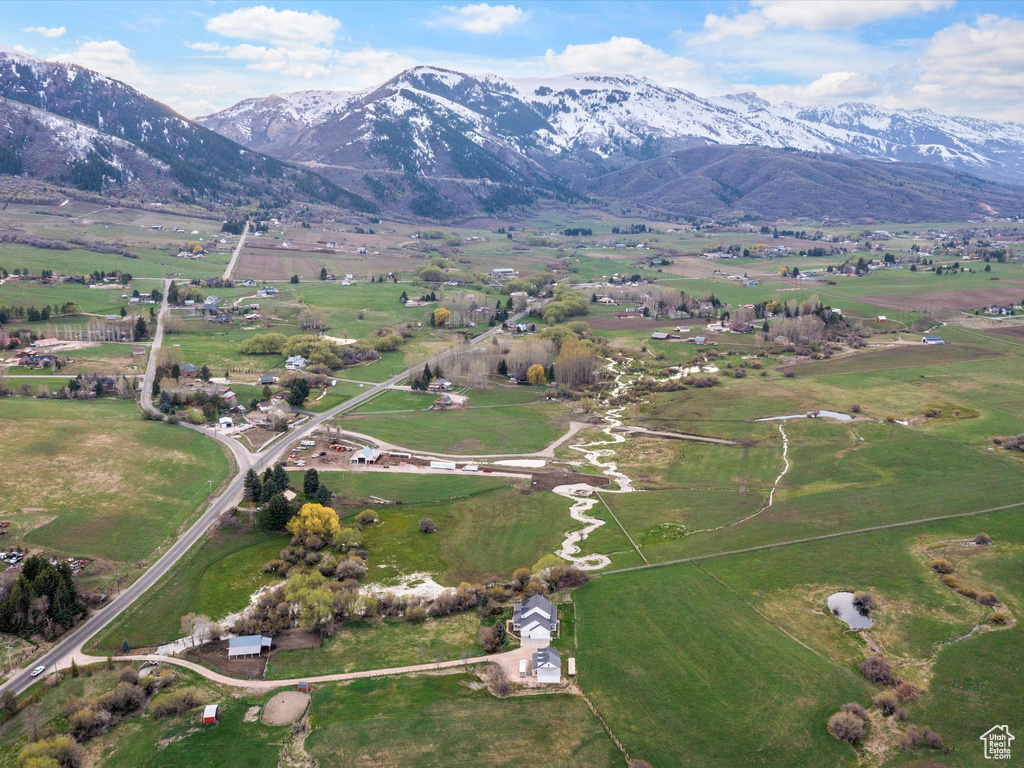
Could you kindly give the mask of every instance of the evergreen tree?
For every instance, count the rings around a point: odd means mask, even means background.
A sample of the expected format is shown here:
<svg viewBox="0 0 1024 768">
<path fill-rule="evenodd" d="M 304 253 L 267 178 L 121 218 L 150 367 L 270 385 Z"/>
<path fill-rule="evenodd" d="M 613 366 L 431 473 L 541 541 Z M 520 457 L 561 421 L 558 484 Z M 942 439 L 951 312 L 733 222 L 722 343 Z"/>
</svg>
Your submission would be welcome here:
<svg viewBox="0 0 1024 768">
<path fill-rule="evenodd" d="M 429 363 L 425 363 L 423 370 L 422 377 L 424 381 L 429 382 L 433 379 L 433 375 L 430 368 Z"/>
<path fill-rule="evenodd" d="M 262 529 L 273 531 L 280 530 L 284 528 L 291 516 L 291 512 L 287 502 L 281 494 L 275 494 L 264 507 L 258 517 L 258 523 Z"/>
<path fill-rule="evenodd" d="M 147 333 L 147 325 L 145 319 L 140 316 L 137 320 L 135 326 L 133 336 L 133 341 L 139 341 L 146 337 Z"/>
<path fill-rule="evenodd" d="M 400 302 L 404 304 L 408 301 L 408 297 L 406 291 L 403 290 L 403 291 L 399 299 Z"/>
<path fill-rule="evenodd" d="M 212 375 L 210 370 L 208 366 L 204 364 L 201 368 L 198 374 L 198 377 L 201 381 L 208 382 L 211 380 Z"/>
<path fill-rule="evenodd" d="M 244 496 L 247 500 L 254 501 L 259 500 L 262 494 L 262 485 L 259 476 L 251 467 L 247 472 L 244 479 Z"/>
<path fill-rule="evenodd" d="M 321 481 L 318 486 L 315 493 L 315 501 L 319 504 L 325 504 L 332 498 L 333 494 Z"/>
<path fill-rule="evenodd" d="M 272 480 L 278 493 L 288 489 L 289 485 L 288 475 L 283 464 L 276 464 L 272 473 Z"/>
<path fill-rule="evenodd" d="M 508 376 L 508 367 L 505 358 L 501 358 L 497 367 L 497 373 L 502 376 Z"/>
<path fill-rule="evenodd" d="M 320 272 L 320 279 L 323 281 L 327 279 L 328 275 L 326 268 L 327 267 L 322 267 L 321 271 Z"/>
<path fill-rule="evenodd" d="M 264 385 L 262 392 L 262 397 L 264 401 L 269 401 L 272 396 L 272 391 L 269 385 Z"/>
<path fill-rule="evenodd" d="M 294 407 L 300 407 L 308 397 L 310 392 L 310 388 L 307 382 L 301 378 L 296 378 L 292 383 L 288 399 L 289 404 Z"/>
<path fill-rule="evenodd" d="M 303 490 L 307 498 L 313 498 L 316 494 L 317 490 L 320 485 L 319 474 L 315 468 L 311 468 L 306 471 L 304 477 Z"/>
</svg>

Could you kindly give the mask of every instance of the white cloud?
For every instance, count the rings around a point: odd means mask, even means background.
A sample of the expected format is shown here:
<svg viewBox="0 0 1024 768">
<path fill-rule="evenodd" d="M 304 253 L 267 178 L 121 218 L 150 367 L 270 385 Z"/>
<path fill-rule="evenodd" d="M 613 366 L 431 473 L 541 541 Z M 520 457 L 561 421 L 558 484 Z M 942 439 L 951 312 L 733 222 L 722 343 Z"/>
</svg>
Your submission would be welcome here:
<svg viewBox="0 0 1024 768">
<path fill-rule="evenodd" d="M 88 41 L 82 43 L 75 49 L 50 56 L 51 61 L 71 62 L 142 89 L 149 84 L 149 80 L 137 63 L 133 52 L 116 40 Z"/>
<path fill-rule="evenodd" d="M 465 32 L 484 35 L 501 33 L 508 28 L 521 24 L 530 15 L 515 5 L 491 5 L 487 3 L 476 3 L 463 6 L 443 6 L 446 14 L 428 23 L 428 26 L 441 27 L 453 27 Z"/>
<path fill-rule="evenodd" d="M 956 0 L 829 0 L 825 2 L 810 2 L 806 0 L 751 0 L 752 10 L 731 17 L 709 14 L 705 17 L 704 34 L 693 39 L 694 43 L 716 43 L 732 37 L 754 38 L 762 36 L 772 28 L 779 29 L 796 28 L 808 31 L 851 30 L 865 24 L 953 7 Z"/>
<path fill-rule="evenodd" d="M 687 58 L 674 56 L 647 44 L 636 38 L 613 37 L 606 42 L 576 45 L 568 45 L 561 54 L 549 49 L 545 54 L 544 61 L 550 71 L 561 73 L 592 72 L 627 74 L 649 77 L 662 84 L 686 87 L 691 87 L 702 68 L 700 64 Z"/>
<path fill-rule="evenodd" d="M 211 18 L 206 23 L 207 30 L 226 37 L 283 44 L 318 45 L 332 42 L 342 25 L 337 19 L 317 11 L 307 12 L 288 10 L 278 11 L 272 7 L 260 5 L 240 9 Z"/>
<path fill-rule="evenodd" d="M 771 101 L 789 101 L 801 104 L 810 104 L 868 98 L 879 93 L 880 84 L 873 76 L 852 72 L 842 71 L 825 74 L 807 85 L 783 85 L 755 87 L 758 95 Z"/>
<path fill-rule="evenodd" d="M 192 43 L 187 45 L 194 50 L 217 54 L 228 59 L 244 61 L 246 68 L 260 72 L 275 73 L 290 77 L 309 80 L 327 77 L 331 74 L 330 62 L 334 54 L 331 49 L 317 46 L 263 46 L 248 44 L 226 46 L 214 43 Z"/>
<path fill-rule="evenodd" d="M 38 34 L 50 38 L 58 38 L 62 36 L 66 33 L 66 28 L 63 26 L 50 28 L 39 26 L 31 26 L 21 29 L 21 32 Z"/>
<path fill-rule="evenodd" d="M 1024 21 L 992 15 L 981 15 L 972 23 L 960 22 L 940 30 L 932 37 L 919 58 L 906 67 L 906 79 L 898 95 L 904 103 L 967 114 L 986 114 L 1024 120 Z"/>
</svg>

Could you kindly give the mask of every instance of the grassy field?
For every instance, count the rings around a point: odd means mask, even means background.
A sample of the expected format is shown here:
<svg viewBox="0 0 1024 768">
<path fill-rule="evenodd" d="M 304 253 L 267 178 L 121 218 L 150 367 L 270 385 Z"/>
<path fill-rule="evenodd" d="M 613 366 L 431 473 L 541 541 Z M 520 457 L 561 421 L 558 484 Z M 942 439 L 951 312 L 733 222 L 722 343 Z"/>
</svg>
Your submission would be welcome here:
<svg viewBox="0 0 1024 768">
<path fill-rule="evenodd" d="M 96 653 L 110 653 L 119 648 L 123 639 L 127 639 L 132 647 L 150 646 L 172 641 L 182 636 L 180 620 L 185 613 L 196 612 L 218 621 L 228 614 L 242 609 L 248 604 L 250 595 L 260 587 L 274 580 L 260 569 L 264 563 L 277 557 L 281 548 L 287 545 L 290 537 L 259 532 L 238 533 L 219 529 L 216 534 L 203 540 L 201 544 L 189 551 L 163 580 L 129 608 L 91 642 L 89 647 Z"/>
<path fill-rule="evenodd" d="M 387 442 L 415 450 L 457 454 L 511 454 L 535 452 L 562 436 L 569 425 L 562 405 L 555 404 L 529 404 L 445 411 L 350 414 L 337 421 L 342 428 L 366 434 Z M 393 394 L 392 400 L 406 405 L 406 399 L 395 393 L 389 393 L 366 404 L 365 409 L 386 410 L 378 401 Z M 426 399 L 412 401 L 418 405 Z"/>
<path fill-rule="evenodd" d="M 414 768 L 445 765 L 480 766 L 526 764 L 540 768 L 594 768 L 623 765 L 623 757 L 580 698 L 566 694 L 497 699 L 485 690 L 474 690 L 468 685 L 476 680 L 466 674 L 353 681 L 347 685 L 323 685 L 315 688 L 313 697 L 312 732 L 305 746 L 320 764 Z"/>
<path fill-rule="evenodd" d="M 12 525 L 9 540 L 56 553 L 101 559 L 117 565 L 145 559 L 191 515 L 210 492 L 227 476 L 228 464 L 220 445 L 195 433 L 140 419 L 135 404 L 122 401 L 43 401 L 20 398 L 0 400 L 0 462 L 6 469 L 0 488 Z M 23 482 L 30 476 L 46 482 Z"/>
<path fill-rule="evenodd" d="M 276 652 L 268 665 L 266 677 L 270 679 L 291 679 L 299 677 L 421 664 L 483 654 L 479 641 L 480 618 L 476 610 L 441 618 L 435 618 L 421 624 L 387 620 L 378 627 L 359 622 L 345 624 L 336 636 L 324 639 L 322 648 L 313 650 L 284 650 Z"/>
<path fill-rule="evenodd" d="M 367 472 L 323 472 L 319 477 L 340 499 L 344 506 L 355 505 L 371 505 L 370 495 L 383 496 L 389 500 L 406 504 L 439 503 L 443 501 L 465 498 L 512 485 L 512 480 L 508 478 L 465 475 L 409 475 L 398 473 L 383 474 Z M 291 472 L 291 485 L 302 487 L 303 472 Z"/>
</svg>

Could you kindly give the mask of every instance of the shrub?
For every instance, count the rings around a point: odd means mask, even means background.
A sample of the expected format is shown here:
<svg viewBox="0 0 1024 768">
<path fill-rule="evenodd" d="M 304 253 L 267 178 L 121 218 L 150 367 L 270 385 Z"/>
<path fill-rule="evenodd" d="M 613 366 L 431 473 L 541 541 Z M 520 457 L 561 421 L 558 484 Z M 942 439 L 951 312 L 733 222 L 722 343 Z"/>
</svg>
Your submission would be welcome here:
<svg viewBox="0 0 1024 768">
<path fill-rule="evenodd" d="M 862 408 L 859 404 L 855 404 L 850 407 L 851 412 L 855 413 L 859 413 L 858 414 L 862 412 Z"/>
<path fill-rule="evenodd" d="M 871 611 L 877 607 L 873 597 L 870 592 L 864 591 L 856 594 L 853 601 L 854 605 L 865 615 L 869 615 Z"/>
<path fill-rule="evenodd" d="M 1006 611 L 998 610 L 992 613 L 989 617 L 989 621 L 992 623 L 1002 625 L 1006 624 L 1009 620 L 1009 615 Z"/>
<path fill-rule="evenodd" d="M 339 561 L 336 567 L 335 574 L 338 579 L 361 579 L 367 574 L 367 567 L 365 563 L 361 558 L 355 557 L 349 557 Z"/>
<path fill-rule="evenodd" d="M 991 537 L 987 534 L 982 532 L 976 535 L 974 539 L 975 544 L 984 546 L 985 545 L 991 545 L 992 541 Z"/>
<path fill-rule="evenodd" d="M 120 682 L 113 690 L 101 698 L 101 707 L 111 713 L 124 714 L 137 710 L 144 702 L 146 698 L 145 691 L 139 686 L 126 682 Z"/>
<path fill-rule="evenodd" d="M 74 712 L 69 719 L 70 733 L 78 742 L 84 742 L 99 734 L 107 725 L 108 717 L 105 713 L 89 707 L 85 707 Z"/>
<path fill-rule="evenodd" d="M 947 560 L 943 558 L 936 558 L 931 561 L 931 568 L 940 574 L 952 574 L 955 570 L 952 564 Z"/>
<path fill-rule="evenodd" d="M 892 715 L 896 710 L 899 702 L 896 693 L 891 690 L 884 690 L 873 697 L 872 701 L 873 705 L 885 715 Z"/>
<path fill-rule="evenodd" d="M 957 591 L 962 595 L 971 599 L 976 599 L 977 595 L 977 590 L 972 587 L 965 585 L 961 585 L 957 587 Z"/>
<path fill-rule="evenodd" d="M 979 590 L 975 599 L 983 605 L 992 606 L 998 603 L 998 598 L 994 593 L 983 590 Z"/>
<path fill-rule="evenodd" d="M 84 757 L 82 747 L 66 736 L 57 736 L 52 738 L 40 740 L 26 747 L 18 754 L 18 768 L 35 765 L 47 765 L 45 759 L 49 759 L 62 768 L 79 768 L 83 763 Z"/>
<path fill-rule="evenodd" d="M 520 568 L 515 570 L 512 577 L 512 588 L 518 590 L 522 590 L 530 581 L 532 577 L 532 574 L 530 570 L 526 568 Z"/>
<path fill-rule="evenodd" d="M 570 565 L 563 570 L 556 583 L 556 589 L 572 589 L 585 585 L 589 580 L 589 575 L 581 568 L 575 565 Z"/>
<path fill-rule="evenodd" d="M 865 739 L 867 729 L 865 721 L 855 715 L 845 712 L 837 712 L 828 720 L 828 731 L 836 738 L 849 744 L 859 744 Z"/>
<path fill-rule="evenodd" d="M 129 683 L 133 685 L 138 684 L 139 676 L 138 672 L 132 666 L 126 666 L 121 671 L 119 675 L 119 681 Z"/>
<path fill-rule="evenodd" d="M 356 522 L 362 525 L 369 525 L 377 523 L 379 520 L 377 513 L 372 510 L 367 509 L 359 513 L 356 518 Z"/>
<path fill-rule="evenodd" d="M 856 702 L 850 702 L 843 705 L 840 709 L 841 712 L 851 714 L 866 722 L 869 716 L 867 710 L 860 704 Z"/>
<path fill-rule="evenodd" d="M 149 712 L 157 719 L 185 712 L 199 705 L 199 696 L 193 689 L 183 689 L 158 696 L 153 701 L 149 708 Z"/>
<path fill-rule="evenodd" d="M 943 748 L 943 741 L 941 735 L 933 731 L 927 727 L 919 728 L 918 726 L 911 724 L 900 741 L 900 749 L 908 753 L 915 746 L 924 745 L 930 748 L 939 750 Z"/>
<path fill-rule="evenodd" d="M 426 609 L 420 605 L 409 607 L 405 614 L 405 618 L 407 622 L 415 624 L 421 623 L 428 618 Z"/>
<path fill-rule="evenodd" d="M 900 703 L 909 703 L 914 701 L 919 697 L 919 692 L 916 686 L 912 682 L 904 681 L 899 684 L 895 689 L 895 695 Z"/>
<path fill-rule="evenodd" d="M 890 686 L 896 684 L 897 680 L 888 662 L 884 659 L 878 656 L 874 656 L 861 662 L 858 667 L 865 678 L 872 683 L 878 685 Z"/>
<path fill-rule="evenodd" d="M 507 696 L 511 693 L 512 687 L 504 668 L 498 664 L 491 664 L 488 673 L 488 684 L 491 691 L 494 695 L 501 697 Z"/>
<path fill-rule="evenodd" d="M 424 533 L 433 533 L 437 531 L 437 526 L 430 518 L 421 518 L 419 522 L 419 530 Z"/>
<path fill-rule="evenodd" d="M 954 589 L 958 587 L 958 582 L 956 578 L 953 574 L 946 574 L 942 576 L 942 581 L 946 586 Z"/>
<path fill-rule="evenodd" d="M 479 633 L 480 642 L 485 653 L 496 653 L 501 647 L 497 630 L 493 627 L 481 627 Z"/>
</svg>

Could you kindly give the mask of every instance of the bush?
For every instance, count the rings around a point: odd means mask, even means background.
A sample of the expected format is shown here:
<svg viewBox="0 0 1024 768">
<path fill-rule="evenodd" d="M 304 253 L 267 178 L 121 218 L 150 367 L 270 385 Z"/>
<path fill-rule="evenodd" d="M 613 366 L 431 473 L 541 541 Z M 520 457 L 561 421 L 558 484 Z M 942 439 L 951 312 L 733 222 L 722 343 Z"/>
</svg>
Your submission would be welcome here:
<svg viewBox="0 0 1024 768">
<path fill-rule="evenodd" d="M 129 683 L 133 685 L 138 684 L 139 678 L 138 672 L 132 666 L 127 666 L 122 669 L 119 675 L 119 681 Z"/>
<path fill-rule="evenodd" d="M 927 727 L 919 728 L 918 726 L 911 724 L 904 735 L 901 739 L 899 744 L 902 751 L 909 752 L 913 747 L 923 745 L 933 749 L 943 749 L 943 741 L 941 735 L 931 730 Z"/>
<path fill-rule="evenodd" d="M 83 763 L 84 756 L 82 748 L 67 736 L 57 736 L 50 739 L 40 740 L 26 747 L 18 754 L 18 768 L 35 765 L 46 765 L 45 761 L 40 758 L 53 760 L 60 768 L 79 768 Z"/>
<path fill-rule="evenodd" d="M 569 565 L 560 575 L 555 585 L 557 589 L 573 589 L 585 585 L 589 580 L 589 575 L 581 568 L 575 565 Z"/>
<path fill-rule="evenodd" d="M 102 708 L 112 713 L 123 714 L 133 712 L 143 705 L 146 698 L 145 691 L 139 686 L 126 682 L 120 682 L 114 690 L 102 697 L 101 702 Z"/>
<path fill-rule="evenodd" d="M 511 693 L 512 687 L 504 668 L 498 664 L 491 664 L 488 673 L 488 684 L 491 691 L 494 695 L 501 697 L 507 696 Z"/>
<path fill-rule="evenodd" d="M 855 404 L 850 407 L 851 412 L 853 413 L 857 413 L 858 414 L 862 412 L 862 408 L 859 404 Z"/>
<path fill-rule="evenodd" d="M 1005 625 L 1010 619 L 1008 612 L 1000 610 L 996 610 L 989 617 L 989 621 L 994 624 Z"/>
<path fill-rule="evenodd" d="M 976 535 L 974 539 L 975 544 L 984 546 L 985 545 L 991 545 L 992 541 L 991 537 L 987 534 L 982 532 Z"/>
<path fill-rule="evenodd" d="M 405 618 L 407 622 L 414 624 L 423 623 L 428 617 L 426 609 L 422 605 L 417 605 L 409 608 L 405 613 Z"/>
<path fill-rule="evenodd" d="M 997 596 L 991 592 L 983 590 L 979 590 L 975 599 L 983 605 L 990 606 L 996 605 L 998 602 Z"/>
<path fill-rule="evenodd" d="M 185 712 L 199 705 L 199 696 L 193 689 L 183 689 L 158 696 L 153 701 L 149 708 L 149 712 L 157 719 Z"/>
<path fill-rule="evenodd" d="M 78 742 L 84 742 L 100 734 L 107 725 L 109 718 L 105 713 L 89 707 L 85 707 L 74 712 L 69 719 L 70 733 Z"/>
<path fill-rule="evenodd" d="M 845 712 L 837 712 L 828 720 L 828 729 L 831 735 L 840 740 L 852 745 L 861 743 L 865 738 L 867 730 L 865 721 L 855 715 Z"/>
<path fill-rule="evenodd" d="M 335 575 L 339 580 L 350 579 L 361 579 L 367 574 L 367 567 L 365 563 L 361 558 L 355 557 L 348 557 L 338 562 L 335 571 Z"/>
<path fill-rule="evenodd" d="M 361 525 L 369 525 L 377 523 L 379 520 L 377 513 L 372 510 L 367 509 L 359 513 L 356 518 L 356 522 Z"/>
<path fill-rule="evenodd" d="M 859 670 L 868 681 L 876 685 L 892 686 L 896 684 L 897 680 L 888 662 L 877 655 L 862 661 L 858 666 Z"/>
<path fill-rule="evenodd" d="M 936 558 L 931 561 L 931 568 L 940 574 L 950 574 L 954 573 L 954 567 L 949 561 L 943 558 Z"/>
<path fill-rule="evenodd" d="M 885 715 L 890 715 L 895 713 L 899 702 L 896 693 L 891 690 L 884 690 L 876 695 L 872 700 L 873 705 Z"/>
<path fill-rule="evenodd" d="M 427 518 L 421 518 L 419 522 L 419 531 L 429 534 L 437 531 L 437 526 L 431 519 Z"/>
<path fill-rule="evenodd" d="M 955 589 L 958 588 L 958 582 L 956 578 L 953 574 L 946 574 L 942 576 L 942 583 L 948 587 Z"/>
<path fill-rule="evenodd" d="M 867 710 L 860 704 L 856 702 L 850 702 L 843 705 L 840 709 L 841 712 L 851 714 L 866 722 L 869 717 Z"/>
<path fill-rule="evenodd" d="M 870 592 L 864 591 L 856 594 L 853 601 L 854 604 L 862 614 L 867 615 L 877 607 L 873 597 Z"/>
<path fill-rule="evenodd" d="M 900 703 L 909 703 L 914 701 L 919 697 L 919 692 L 916 686 L 912 682 L 903 681 L 895 688 L 895 695 Z"/>
<path fill-rule="evenodd" d="M 495 653 L 501 648 L 501 644 L 498 632 L 495 627 L 481 627 L 479 633 L 479 637 L 481 645 L 485 653 Z"/>
</svg>

